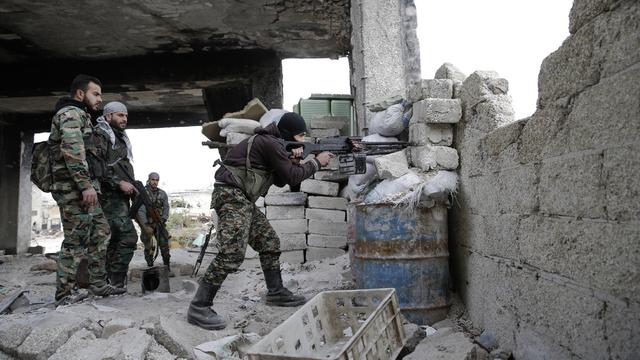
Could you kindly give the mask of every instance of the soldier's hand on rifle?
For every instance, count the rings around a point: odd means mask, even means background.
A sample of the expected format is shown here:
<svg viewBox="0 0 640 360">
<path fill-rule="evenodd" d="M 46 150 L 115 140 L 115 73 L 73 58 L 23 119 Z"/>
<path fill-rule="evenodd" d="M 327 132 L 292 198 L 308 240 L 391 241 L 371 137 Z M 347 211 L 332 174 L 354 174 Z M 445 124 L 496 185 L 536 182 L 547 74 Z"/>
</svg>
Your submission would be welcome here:
<svg viewBox="0 0 640 360">
<path fill-rule="evenodd" d="M 98 203 L 98 199 L 96 190 L 92 187 L 91 187 L 82 191 L 82 205 L 86 207 L 92 207 L 97 205 Z"/>
<path fill-rule="evenodd" d="M 325 151 L 318 154 L 317 154 L 315 158 L 317 159 L 322 167 L 327 166 L 331 158 L 335 157 L 335 155 L 333 153 Z"/>
<path fill-rule="evenodd" d="M 154 232 L 152 227 L 148 225 L 144 225 L 142 230 L 144 231 L 147 236 L 153 236 Z"/>
<path fill-rule="evenodd" d="M 129 195 L 134 193 L 138 193 L 137 189 L 130 183 L 126 181 L 122 180 L 118 183 L 118 185 L 119 189 L 124 193 Z"/>
<path fill-rule="evenodd" d="M 303 147 L 297 147 L 299 148 L 295 148 L 291 149 L 292 154 L 292 158 L 299 158 L 302 156 L 304 149 Z"/>
</svg>

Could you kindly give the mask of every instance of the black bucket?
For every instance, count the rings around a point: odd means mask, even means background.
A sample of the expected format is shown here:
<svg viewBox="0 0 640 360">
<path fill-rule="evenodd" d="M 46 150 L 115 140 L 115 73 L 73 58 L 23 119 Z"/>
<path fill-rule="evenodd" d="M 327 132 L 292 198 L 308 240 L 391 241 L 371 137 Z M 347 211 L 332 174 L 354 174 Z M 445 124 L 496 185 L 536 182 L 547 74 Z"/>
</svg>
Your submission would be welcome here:
<svg viewBox="0 0 640 360">
<path fill-rule="evenodd" d="M 151 267 L 147 269 L 143 270 L 142 275 L 141 284 L 143 293 L 156 291 L 161 292 L 170 293 L 170 288 L 168 274 L 164 266 L 162 267 Z"/>
</svg>

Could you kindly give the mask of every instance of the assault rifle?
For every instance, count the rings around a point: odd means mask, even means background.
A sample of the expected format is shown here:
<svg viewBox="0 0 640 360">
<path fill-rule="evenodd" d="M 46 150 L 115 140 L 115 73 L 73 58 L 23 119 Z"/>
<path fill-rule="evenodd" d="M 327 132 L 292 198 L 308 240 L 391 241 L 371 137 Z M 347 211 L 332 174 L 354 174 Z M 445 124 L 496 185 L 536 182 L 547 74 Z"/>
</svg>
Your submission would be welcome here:
<svg viewBox="0 0 640 360">
<path fill-rule="evenodd" d="M 285 147 L 287 151 L 292 151 L 292 149 L 302 147 L 303 151 L 301 158 L 305 158 L 310 154 L 316 154 L 327 151 L 338 155 L 339 163 L 339 171 L 343 174 L 364 174 L 366 171 L 366 156 L 371 155 L 379 155 L 388 154 L 399 151 L 407 147 L 410 144 L 406 142 L 363 142 L 361 137 L 353 137 L 341 136 L 318 139 L 316 143 L 304 142 L 297 142 L 285 141 Z"/>
<path fill-rule="evenodd" d="M 201 247 L 200 253 L 196 261 L 193 272 L 192 271 L 191 277 L 195 277 L 197 274 L 202 263 L 204 257 L 206 253 L 206 250 L 210 241 L 211 235 L 216 225 L 212 223 L 211 227 L 209 229 L 208 233 L 205 238 L 204 242 Z"/>
</svg>

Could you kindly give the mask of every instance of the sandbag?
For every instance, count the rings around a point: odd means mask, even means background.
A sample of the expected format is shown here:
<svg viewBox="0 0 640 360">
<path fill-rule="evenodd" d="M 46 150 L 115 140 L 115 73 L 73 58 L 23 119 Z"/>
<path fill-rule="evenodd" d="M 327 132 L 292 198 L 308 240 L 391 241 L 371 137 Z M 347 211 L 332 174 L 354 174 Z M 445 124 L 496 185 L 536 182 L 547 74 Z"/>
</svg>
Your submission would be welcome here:
<svg viewBox="0 0 640 360">
<path fill-rule="evenodd" d="M 260 123 L 257 121 L 249 119 L 245 119 L 223 118 L 218 123 L 221 129 L 220 132 L 220 136 L 226 137 L 230 132 L 242 133 L 251 135 L 254 133 L 254 129 L 260 126 Z"/>
<path fill-rule="evenodd" d="M 404 107 L 403 103 L 393 105 L 386 109 L 386 110 L 375 113 L 371 121 L 369 128 L 369 132 L 373 134 L 379 134 L 385 136 L 395 136 L 401 133 L 405 129 L 405 125 L 403 119 Z"/>
<path fill-rule="evenodd" d="M 276 124 L 277 125 L 283 115 L 289 112 L 283 109 L 271 109 L 263 115 L 262 116 L 259 121 L 260 125 L 264 128 L 271 124 L 271 123 L 275 122 Z"/>
</svg>

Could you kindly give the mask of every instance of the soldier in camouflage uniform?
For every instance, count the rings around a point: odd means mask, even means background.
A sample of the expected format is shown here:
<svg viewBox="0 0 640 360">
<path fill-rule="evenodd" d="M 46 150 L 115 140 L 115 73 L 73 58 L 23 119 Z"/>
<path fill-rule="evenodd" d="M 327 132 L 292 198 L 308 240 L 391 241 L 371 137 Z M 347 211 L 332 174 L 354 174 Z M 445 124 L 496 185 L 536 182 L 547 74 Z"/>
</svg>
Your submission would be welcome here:
<svg viewBox="0 0 640 360">
<path fill-rule="evenodd" d="M 153 228 L 158 225 L 154 225 L 153 221 L 147 213 L 145 206 L 143 205 L 139 208 L 138 217 L 146 224 L 141 233 L 141 239 L 145 248 L 144 252 L 146 262 L 149 267 L 153 266 L 154 260 L 155 250 L 152 237 L 155 236 L 157 244 L 160 250 L 164 264 L 170 277 L 174 276 L 170 268 L 170 256 L 169 239 L 164 238 L 159 231 L 154 231 Z M 155 172 L 149 173 L 147 184 L 145 188 L 149 198 L 153 206 L 161 215 L 163 223 L 166 223 L 169 217 L 169 212 L 170 208 L 167 193 L 158 187 L 159 179 L 159 174 Z"/>
<path fill-rule="evenodd" d="M 283 141 L 304 141 L 306 126 L 303 118 L 294 113 L 286 113 L 277 124 L 273 123 L 265 128 L 258 128 L 255 135 L 241 142 L 229 151 L 221 167 L 215 174 L 215 182 L 211 205 L 219 217 L 217 236 L 219 252 L 200 281 L 198 290 L 189 307 L 187 315 L 188 322 L 206 329 L 216 330 L 226 327 L 225 321 L 211 308 L 214 297 L 228 274 L 236 271 L 243 262 L 247 244 L 258 252 L 267 287 L 266 301 L 268 305 L 283 306 L 297 306 L 305 303 L 306 299 L 302 296 L 295 295 L 283 286 L 280 268 L 280 240 L 264 215 L 255 205 L 255 200 L 260 196 L 264 196 L 271 185 L 282 186 L 286 185 L 295 186 L 311 176 L 322 166 L 326 166 L 333 155 L 327 152 L 320 153 L 313 160 L 301 165 L 290 158 Z M 302 149 L 295 149 L 293 157 L 299 157 Z"/>
<path fill-rule="evenodd" d="M 131 196 L 136 192 L 135 188 L 127 179 L 135 179 L 133 167 L 131 164 L 132 154 L 131 144 L 125 131 L 128 119 L 128 114 L 126 106 L 119 102 L 111 102 L 105 105 L 102 116 L 97 119 L 96 134 L 96 145 L 102 158 L 106 159 L 107 167 L 107 174 L 101 178 L 101 193 L 99 200 L 107 219 L 111 230 L 111 238 L 107 247 L 106 260 L 106 265 L 109 281 L 113 286 L 120 288 L 126 288 L 126 278 L 129 264 L 136 248 L 138 237 L 129 213 Z"/>
<path fill-rule="evenodd" d="M 104 174 L 104 163 L 98 158 L 95 146 L 91 120 L 88 110 L 96 110 L 101 103 L 101 84 L 98 79 L 85 75 L 78 75 L 71 84 L 71 97 L 60 98 L 55 108 L 56 113 L 52 119 L 51 133 L 48 140 L 53 160 L 52 169 L 54 181 L 52 195 L 59 206 L 64 233 L 64 239 L 58 256 L 55 299 L 60 302 L 77 302 L 88 295 L 78 291 L 75 282 L 78 265 L 86 252 L 90 285 L 89 294 L 104 296 L 124 293 L 107 283 L 105 276 L 105 253 L 110 234 L 109 226 L 98 201 L 98 194 L 101 190 L 97 179 Z"/>
</svg>

